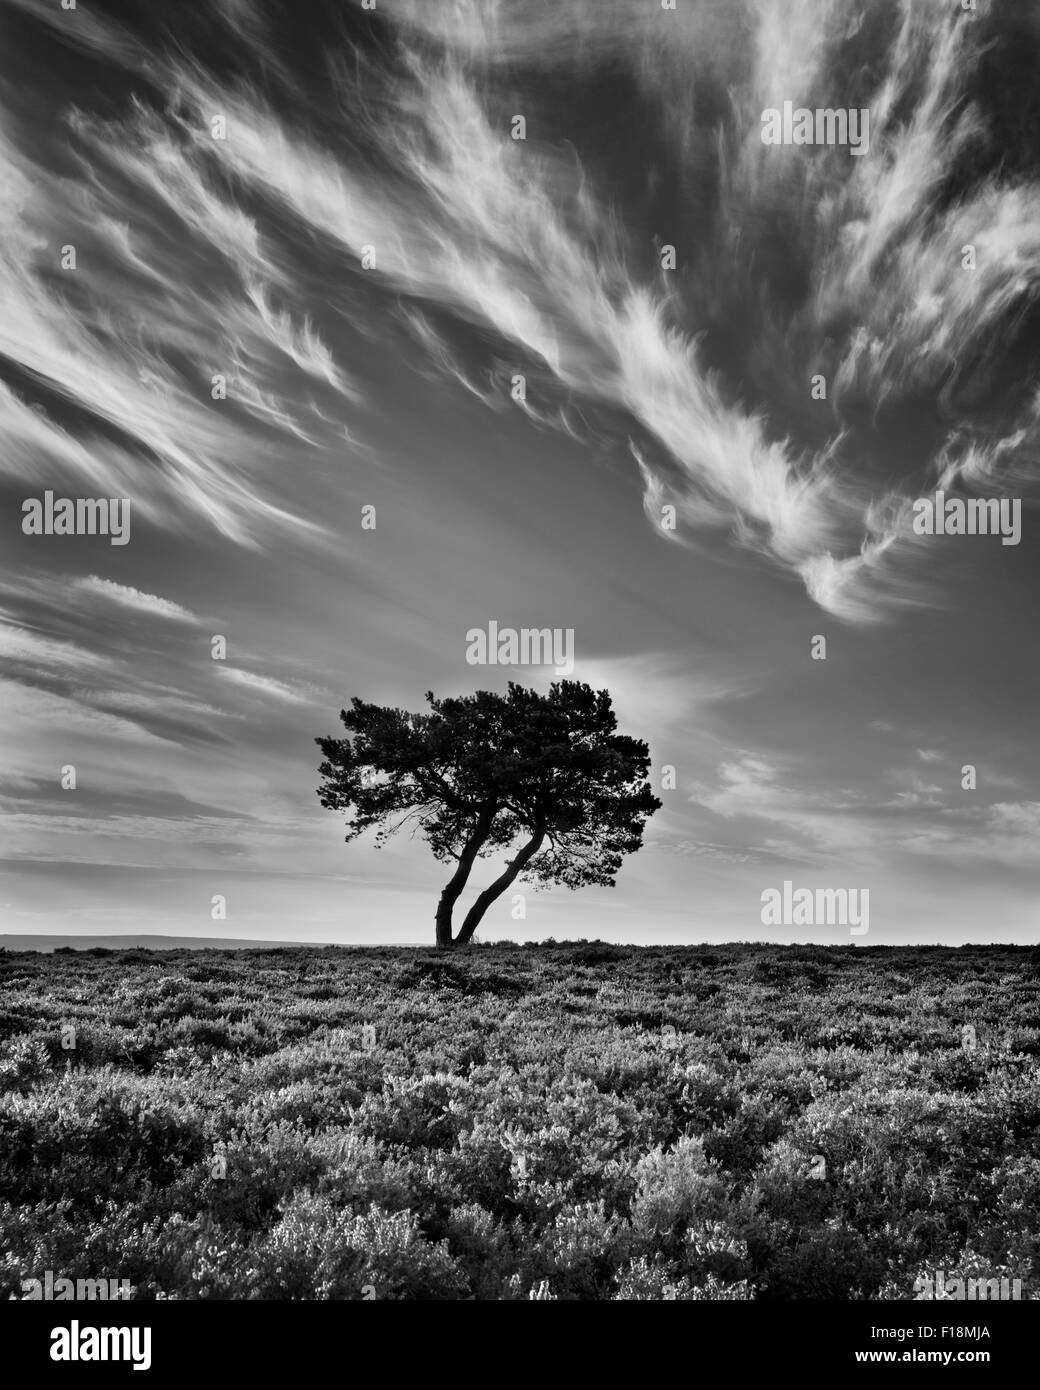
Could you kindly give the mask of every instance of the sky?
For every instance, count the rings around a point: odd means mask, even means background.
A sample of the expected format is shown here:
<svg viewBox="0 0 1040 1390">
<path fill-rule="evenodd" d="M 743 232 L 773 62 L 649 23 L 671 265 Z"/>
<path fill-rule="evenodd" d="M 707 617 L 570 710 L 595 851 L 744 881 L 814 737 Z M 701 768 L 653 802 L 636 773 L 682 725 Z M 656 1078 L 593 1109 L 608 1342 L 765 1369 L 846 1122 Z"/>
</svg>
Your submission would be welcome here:
<svg viewBox="0 0 1040 1390">
<path fill-rule="evenodd" d="M 333 734 L 351 697 L 419 711 L 426 697 L 551 682 L 552 669 L 468 665 L 467 631 L 489 625 L 573 629 L 574 678 L 611 691 L 622 732 L 648 740 L 661 807 L 612 888 L 525 890 L 522 920 L 508 894 L 488 912 L 480 939 L 601 938 L 614 941 L 1031 942 L 1040 939 L 1036 486 L 1039 470 L 1040 14 L 1034 7 L 896 0 L 508 0 L 210 0 L 206 3 L 0 0 L 0 933 L 169 934 L 331 942 L 429 942 L 445 869 L 418 838 L 345 843 L 343 822 L 319 806 L 316 737 Z M 869 934 L 838 924 L 764 925 L 761 895 L 785 884 L 869 892 Z M 764 143 L 762 113 L 784 105 L 868 111 L 869 148 Z M 917 534 L 913 502 L 937 493 L 1020 505 L 1022 536 Z M 126 498 L 130 537 L 25 533 L 26 501 Z M 497 872 L 485 860 L 461 906 Z"/>
</svg>

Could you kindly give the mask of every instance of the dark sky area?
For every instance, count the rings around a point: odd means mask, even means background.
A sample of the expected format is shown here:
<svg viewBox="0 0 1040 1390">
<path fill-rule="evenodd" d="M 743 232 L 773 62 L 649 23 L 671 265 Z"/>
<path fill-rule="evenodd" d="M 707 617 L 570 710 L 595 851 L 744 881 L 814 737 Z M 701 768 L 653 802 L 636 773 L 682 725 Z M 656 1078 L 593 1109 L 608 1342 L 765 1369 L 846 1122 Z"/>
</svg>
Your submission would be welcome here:
<svg viewBox="0 0 1040 1390">
<path fill-rule="evenodd" d="M 784 884 L 870 890 L 870 944 L 1040 939 L 1036 484 L 1039 469 L 1040 12 L 1028 5 L 964 10 L 951 0 L 676 0 L 419 0 L 152 2 L 0 0 L 0 573 L 2 932 L 169 933 L 331 941 L 427 941 L 444 872 L 419 839 L 343 845 L 341 825 L 317 804 L 317 746 L 352 696 L 418 710 L 425 696 L 552 681 L 552 670 L 468 666 L 466 630 L 498 625 L 574 629 L 575 678 L 612 691 L 623 731 L 649 740 L 662 808 L 613 889 L 528 891 L 526 920 L 512 921 L 508 895 L 489 912 L 481 938 L 600 937 L 623 941 L 850 940 L 847 929 L 762 926 L 761 893 Z M 915 535 L 911 504 L 941 488 L 950 497 L 1020 499 L 1022 538 Z M 869 110 L 870 150 L 763 144 L 761 114 L 784 104 Z M 50 490 L 58 497 L 131 499 L 131 537 L 23 535 L 22 502 Z M 212 895 L 227 896 L 227 922 L 210 919 Z"/>
</svg>

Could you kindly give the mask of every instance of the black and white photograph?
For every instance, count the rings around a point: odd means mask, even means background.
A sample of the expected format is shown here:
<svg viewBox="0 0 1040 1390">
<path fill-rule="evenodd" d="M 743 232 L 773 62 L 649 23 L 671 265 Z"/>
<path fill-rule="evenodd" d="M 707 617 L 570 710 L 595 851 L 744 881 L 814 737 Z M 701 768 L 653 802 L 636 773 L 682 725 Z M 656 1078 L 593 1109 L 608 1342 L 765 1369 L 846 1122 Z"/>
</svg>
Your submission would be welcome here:
<svg viewBox="0 0 1040 1390">
<path fill-rule="evenodd" d="M 1040 5 L 1009 0 L 0 0 L 0 1340 L 46 1385 L 84 1375 L 244 1373 L 249 1361 L 208 1361 L 198 1328 L 229 1326 L 263 1371 L 265 1328 L 324 1339 L 412 1325 L 333 1302 L 684 1302 L 703 1304 L 688 1327 L 729 1364 L 802 1372 L 901 1363 L 981 1363 L 1019 1375 L 1012 1346 L 1040 1292 L 1040 544 Z"/>
</svg>

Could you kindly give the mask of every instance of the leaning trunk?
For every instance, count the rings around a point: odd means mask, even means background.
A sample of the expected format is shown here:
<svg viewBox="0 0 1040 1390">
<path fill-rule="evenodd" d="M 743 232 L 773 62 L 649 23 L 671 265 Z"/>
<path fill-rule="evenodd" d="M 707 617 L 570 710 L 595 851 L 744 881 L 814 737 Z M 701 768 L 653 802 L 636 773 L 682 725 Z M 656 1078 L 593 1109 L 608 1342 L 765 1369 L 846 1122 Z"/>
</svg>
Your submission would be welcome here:
<svg viewBox="0 0 1040 1390">
<path fill-rule="evenodd" d="M 486 889 L 481 892 L 465 917 L 454 944 L 459 945 L 466 944 L 472 937 L 480 921 L 490 906 L 515 880 L 524 868 L 539 850 L 545 838 L 545 831 L 538 831 L 510 863 L 500 876 Z"/>
<path fill-rule="evenodd" d="M 495 812 L 493 807 L 487 807 L 481 812 L 474 831 L 459 858 L 458 868 L 442 892 L 435 916 L 436 944 L 438 948 L 447 948 L 453 945 L 452 930 L 452 916 L 455 904 L 464 889 L 475 860 L 489 833 Z"/>
</svg>

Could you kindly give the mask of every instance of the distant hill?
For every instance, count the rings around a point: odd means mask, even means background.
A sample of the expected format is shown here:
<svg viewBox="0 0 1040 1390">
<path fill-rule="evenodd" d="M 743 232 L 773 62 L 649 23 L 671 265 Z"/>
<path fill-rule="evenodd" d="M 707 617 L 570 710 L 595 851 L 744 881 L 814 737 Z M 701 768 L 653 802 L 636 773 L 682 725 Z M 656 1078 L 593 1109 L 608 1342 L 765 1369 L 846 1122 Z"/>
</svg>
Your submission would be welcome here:
<svg viewBox="0 0 1040 1390">
<path fill-rule="evenodd" d="M 83 935 L 16 935 L 0 934 L 0 948 L 15 951 L 37 951 L 47 953 L 65 947 L 85 951 L 93 948 L 166 950 L 177 949 L 271 949 L 281 947 L 319 946 L 330 943 L 320 943 L 296 941 L 150 935 L 127 934 L 87 936 Z"/>
</svg>

